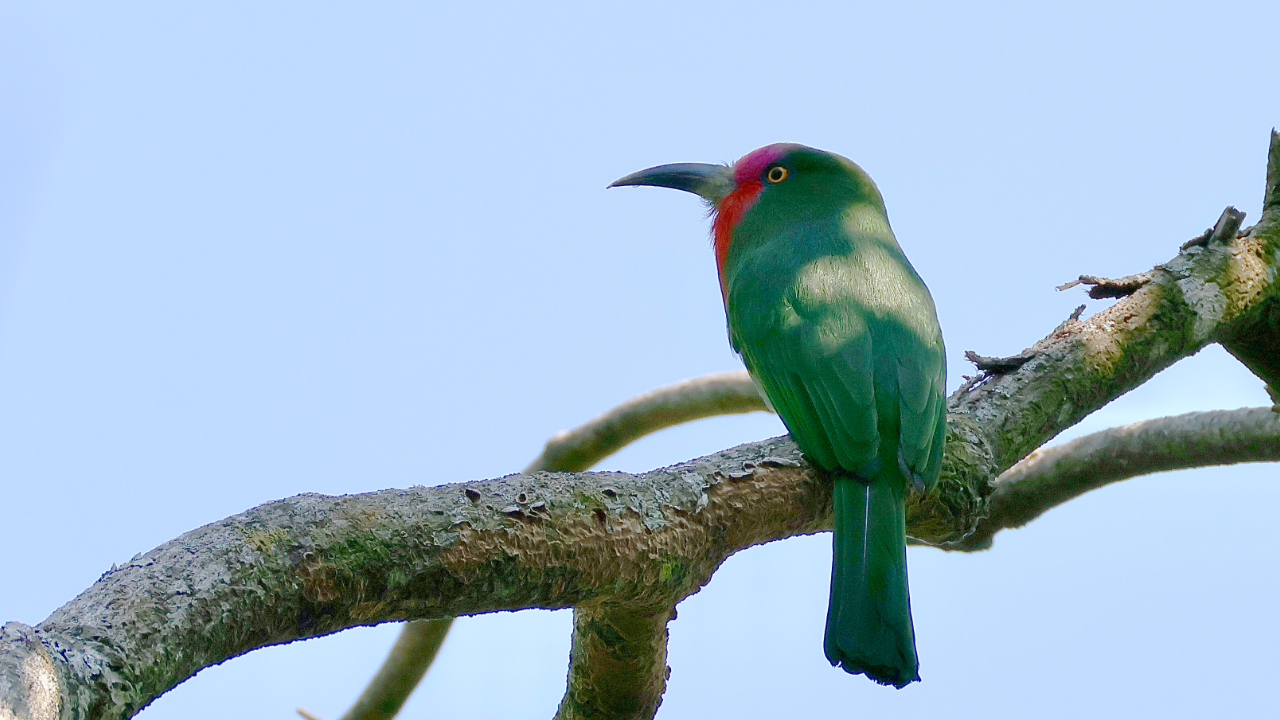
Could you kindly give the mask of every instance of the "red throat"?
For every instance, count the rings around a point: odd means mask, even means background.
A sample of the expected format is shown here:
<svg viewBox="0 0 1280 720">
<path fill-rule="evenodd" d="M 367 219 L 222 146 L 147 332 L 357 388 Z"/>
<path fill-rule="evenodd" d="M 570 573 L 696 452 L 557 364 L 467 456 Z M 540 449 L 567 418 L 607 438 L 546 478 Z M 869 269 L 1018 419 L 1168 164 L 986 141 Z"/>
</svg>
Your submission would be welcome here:
<svg viewBox="0 0 1280 720">
<path fill-rule="evenodd" d="M 756 150 L 742 157 L 733 165 L 735 188 L 719 202 L 715 209 L 715 217 L 713 223 L 713 240 L 718 273 L 723 297 L 727 300 L 727 289 L 724 269 L 733 231 L 744 214 L 756 200 L 762 189 L 760 178 L 766 166 L 777 161 L 790 151 L 801 146 L 788 143 L 776 143 Z"/>
<path fill-rule="evenodd" d="M 726 279 L 724 273 L 726 260 L 733 231 L 743 215 L 755 201 L 763 186 L 757 178 L 748 181 L 738 183 L 734 190 L 724 197 L 716 207 L 713 225 L 713 236 L 715 259 L 723 297 L 727 299 Z"/>
</svg>

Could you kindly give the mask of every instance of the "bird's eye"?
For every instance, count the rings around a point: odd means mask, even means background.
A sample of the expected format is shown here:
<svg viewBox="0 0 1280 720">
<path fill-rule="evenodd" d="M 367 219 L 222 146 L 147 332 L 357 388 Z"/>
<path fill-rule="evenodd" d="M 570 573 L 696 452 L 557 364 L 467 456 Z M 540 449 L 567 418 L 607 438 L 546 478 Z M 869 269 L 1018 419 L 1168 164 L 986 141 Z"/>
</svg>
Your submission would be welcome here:
<svg viewBox="0 0 1280 720">
<path fill-rule="evenodd" d="M 785 180 L 788 176 L 788 172 L 786 168 L 781 166 L 773 166 L 766 172 L 766 179 L 771 183 L 779 183 Z"/>
</svg>

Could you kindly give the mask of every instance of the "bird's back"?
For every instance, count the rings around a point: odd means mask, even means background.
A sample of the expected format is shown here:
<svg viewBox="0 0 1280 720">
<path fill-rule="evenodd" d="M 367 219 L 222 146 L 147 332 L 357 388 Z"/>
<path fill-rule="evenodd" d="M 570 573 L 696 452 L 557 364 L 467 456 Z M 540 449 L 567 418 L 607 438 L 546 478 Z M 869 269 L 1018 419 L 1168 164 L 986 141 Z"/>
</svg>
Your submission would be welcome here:
<svg viewBox="0 0 1280 720">
<path fill-rule="evenodd" d="M 930 462 L 942 405 L 942 391 L 945 380 L 940 335 L 932 298 L 900 249 L 879 207 L 855 202 L 818 217 L 774 224 L 768 237 L 750 237 L 754 228 L 744 222 L 739 228 L 724 269 L 727 314 L 731 341 L 763 388 L 803 451 L 823 467 L 867 474 L 888 459 L 895 464 L 900 450 L 908 468 L 929 483 L 937 476 L 937 462 Z"/>
</svg>

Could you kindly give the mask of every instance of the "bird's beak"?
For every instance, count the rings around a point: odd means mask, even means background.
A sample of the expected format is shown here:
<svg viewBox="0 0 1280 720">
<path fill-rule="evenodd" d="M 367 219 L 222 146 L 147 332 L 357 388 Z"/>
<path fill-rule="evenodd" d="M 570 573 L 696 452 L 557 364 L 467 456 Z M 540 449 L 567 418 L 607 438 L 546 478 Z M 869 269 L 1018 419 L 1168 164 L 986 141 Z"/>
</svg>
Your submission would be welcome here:
<svg viewBox="0 0 1280 720">
<path fill-rule="evenodd" d="M 653 167 L 633 173 L 613 182 L 609 187 L 630 186 L 650 186 L 672 188 L 696 194 L 715 205 L 734 189 L 733 170 L 730 166 L 698 163 L 676 163 Z"/>
</svg>

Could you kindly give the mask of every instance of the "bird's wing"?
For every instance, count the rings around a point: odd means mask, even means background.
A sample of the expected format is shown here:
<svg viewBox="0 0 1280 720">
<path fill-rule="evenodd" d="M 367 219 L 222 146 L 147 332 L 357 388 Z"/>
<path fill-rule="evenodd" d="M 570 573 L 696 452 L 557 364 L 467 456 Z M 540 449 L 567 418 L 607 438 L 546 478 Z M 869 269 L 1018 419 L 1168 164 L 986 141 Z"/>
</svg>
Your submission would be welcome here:
<svg viewBox="0 0 1280 720">
<path fill-rule="evenodd" d="M 946 373 L 941 332 L 931 333 L 933 341 L 924 340 L 910 332 L 898 332 L 901 341 L 888 343 L 895 351 L 896 358 L 899 420 L 898 462 L 905 476 L 920 490 L 930 490 L 936 485 L 940 472 L 946 425 L 945 385 Z"/>
<path fill-rule="evenodd" d="M 782 309 L 783 321 L 755 324 L 749 328 L 732 328 L 734 344 L 802 450 L 821 466 L 829 470 L 839 467 L 860 474 L 873 475 L 881 441 L 878 430 L 874 376 L 875 349 L 865 315 L 859 307 L 851 305 L 807 311 L 801 302 Z"/>
</svg>

